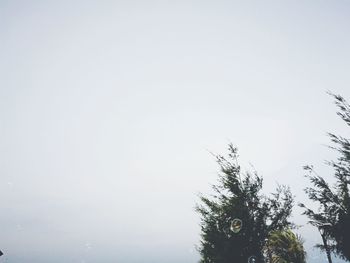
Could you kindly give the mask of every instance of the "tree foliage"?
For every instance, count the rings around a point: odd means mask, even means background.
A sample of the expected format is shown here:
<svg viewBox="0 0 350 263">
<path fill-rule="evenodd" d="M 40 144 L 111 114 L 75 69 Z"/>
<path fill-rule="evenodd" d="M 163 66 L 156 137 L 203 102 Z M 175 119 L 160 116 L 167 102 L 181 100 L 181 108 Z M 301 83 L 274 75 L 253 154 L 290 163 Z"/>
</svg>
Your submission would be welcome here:
<svg viewBox="0 0 350 263">
<path fill-rule="evenodd" d="M 237 149 L 233 145 L 229 145 L 229 151 L 227 159 L 220 155 L 215 157 L 221 169 L 219 176 L 219 183 L 213 186 L 215 194 L 208 197 L 200 196 L 201 201 L 196 208 L 201 217 L 201 242 L 199 249 L 202 263 L 241 263 L 245 263 L 249 260 L 256 263 L 265 261 L 264 249 L 267 240 L 271 232 L 277 230 L 282 230 L 293 225 L 289 220 L 293 205 L 293 198 L 289 188 L 282 186 L 278 186 L 276 192 L 269 197 L 262 194 L 263 179 L 255 172 L 242 172 L 237 160 L 238 158 Z M 240 231 L 233 230 L 231 225 L 234 220 L 242 224 Z"/>
<path fill-rule="evenodd" d="M 330 186 L 325 179 L 313 171 L 313 166 L 305 166 L 304 169 L 310 172 L 307 175 L 313 187 L 306 188 L 305 191 L 308 195 L 309 199 L 318 203 L 318 210 L 314 211 L 301 204 L 299 205 L 304 208 L 304 214 L 308 216 L 311 224 L 318 227 L 323 226 L 327 226 L 324 230 L 329 243 L 329 248 L 344 259 L 350 261 L 350 197 L 349 193 L 350 177 L 350 140 L 329 132 L 329 136 L 333 144 L 332 148 L 339 152 L 339 157 L 334 161 L 326 162 L 333 168 L 336 181 L 335 186 Z M 339 95 L 329 94 L 332 95 L 338 108 L 338 114 L 349 127 L 350 125 L 350 105 Z M 317 246 L 322 249 L 326 249 L 323 245 L 319 244 Z"/>
<path fill-rule="evenodd" d="M 302 238 L 294 233 L 289 229 L 284 230 L 276 230 L 271 232 L 268 238 L 265 249 L 268 260 L 269 263 L 306 263 L 306 254 L 305 250 L 303 246 L 303 242 Z"/>
</svg>

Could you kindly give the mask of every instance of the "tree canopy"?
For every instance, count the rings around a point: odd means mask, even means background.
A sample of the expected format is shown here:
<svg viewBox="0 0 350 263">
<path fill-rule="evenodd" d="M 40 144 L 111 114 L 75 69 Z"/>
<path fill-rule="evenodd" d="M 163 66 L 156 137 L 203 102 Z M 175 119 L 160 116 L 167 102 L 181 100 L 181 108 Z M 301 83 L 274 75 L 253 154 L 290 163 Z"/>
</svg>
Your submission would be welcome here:
<svg viewBox="0 0 350 263">
<path fill-rule="evenodd" d="M 349 193 L 350 177 L 350 143 L 349 139 L 329 133 L 329 137 L 334 145 L 330 147 L 339 153 L 339 157 L 334 161 L 326 162 L 332 167 L 336 181 L 335 185 L 331 186 L 324 178 L 315 172 L 313 166 L 308 165 L 303 168 L 309 172 L 307 176 L 312 184 L 312 187 L 308 187 L 304 190 L 308 195 L 309 199 L 317 203 L 318 207 L 317 212 L 311 209 L 302 204 L 299 205 L 304 208 L 304 214 L 308 216 L 310 223 L 323 231 L 323 235 L 326 239 L 325 244 L 317 244 L 319 248 L 327 250 L 327 248 L 346 260 L 350 261 L 350 197 Z M 350 106 L 342 96 L 331 94 L 335 100 L 338 109 L 337 113 L 348 126 L 350 126 Z"/>
<path fill-rule="evenodd" d="M 294 233 L 289 229 L 285 230 L 276 230 L 271 232 L 268 239 L 265 249 L 266 253 L 268 257 L 268 262 L 271 263 L 306 263 L 306 253 L 303 246 L 303 242 L 302 238 Z"/>
<path fill-rule="evenodd" d="M 243 172 L 238 162 L 237 148 L 230 144 L 228 148 L 228 158 L 217 154 L 216 159 L 220 167 L 221 171 L 218 184 L 213 186 L 215 194 L 208 197 L 201 195 L 200 198 L 201 202 L 197 206 L 197 210 L 201 216 L 201 243 L 199 249 L 202 263 L 230 263 L 234 262 L 239 263 L 255 263 L 264 262 L 267 258 L 264 248 L 269 236 L 272 231 L 281 230 L 291 227 L 293 225 L 289 220 L 293 205 L 293 198 L 289 188 L 284 186 L 278 186 L 275 193 L 268 196 L 262 194 L 263 179 L 254 171 Z"/>
</svg>

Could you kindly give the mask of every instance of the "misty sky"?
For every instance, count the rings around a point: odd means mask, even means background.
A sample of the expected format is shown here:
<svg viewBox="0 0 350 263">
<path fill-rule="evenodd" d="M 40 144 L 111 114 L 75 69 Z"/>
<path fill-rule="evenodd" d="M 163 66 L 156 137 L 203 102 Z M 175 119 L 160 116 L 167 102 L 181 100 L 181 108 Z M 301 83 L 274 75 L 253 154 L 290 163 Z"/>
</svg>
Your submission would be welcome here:
<svg viewBox="0 0 350 263">
<path fill-rule="evenodd" d="M 243 167 L 249 169 L 251 163 L 265 180 L 265 193 L 272 191 L 278 183 L 290 184 L 298 202 L 306 200 L 302 190 L 306 185 L 302 165 L 314 164 L 319 173 L 329 178 L 329 172 L 322 161 L 336 156 L 323 145 L 330 143 L 325 133 L 329 131 L 346 136 L 349 132 L 335 113 L 336 109 L 326 91 L 338 92 L 350 101 L 350 15 L 350 1 L 191 1 L 20 1 L 0 0 L 0 249 L 5 253 L 0 262 L 17 263 L 80 263 L 84 262 L 159 263 L 195 263 L 199 258 L 194 246 L 199 244 L 199 216 L 193 211 L 199 192 L 210 193 L 210 184 L 216 183 L 218 168 L 210 152 L 225 154 L 228 142 L 232 142 L 239 147 Z M 308 226 L 297 230 L 306 238 L 308 248 L 319 239 L 317 233 Z M 325 262 L 326 258 L 316 250 L 309 249 L 309 262 Z M 307 223 L 296 207 L 294 220 L 301 225 Z"/>
</svg>

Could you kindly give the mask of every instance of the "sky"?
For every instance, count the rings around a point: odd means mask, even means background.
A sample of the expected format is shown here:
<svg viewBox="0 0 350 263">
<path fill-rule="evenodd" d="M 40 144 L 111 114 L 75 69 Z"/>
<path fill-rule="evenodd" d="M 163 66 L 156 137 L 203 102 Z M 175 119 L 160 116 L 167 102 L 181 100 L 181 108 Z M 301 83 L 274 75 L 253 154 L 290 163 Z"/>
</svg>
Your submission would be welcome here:
<svg viewBox="0 0 350 263">
<path fill-rule="evenodd" d="M 248 170 L 252 165 L 265 180 L 264 193 L 272 192 L 277 183 L 290 185 L 297 202 L 308 202 L 302 190 L 307 185 L 302 165 L 314 164 L 318 172 L 331 180 L 331 173 L 323 162 L 336 156 L 326 147 L 329 143 L 327 131 L 347 136 L 347 127 L 336 115 L 332 98 L 325 92 L 330 91 L 350 99 L 350 64 L 350 1 L 269 1 L 181 1 L 80 1 L 36 1 L 0 0 L 0 227 L 0 248 L 4 253 L 0 262 L 71 263 L 95 262 L 152 263 L 195 263 L 200 258 L 194 247 L 199 244 L 199 216 L 194 210 L 199 193 L 210 193 L 210 185 L 217 182 L 218 167 L 211 153 L 225 154 L 229 142 L 239 147 L 241 165 Z M 306 224 L 306 218 L 300 216 L 301 210 L 295 207 L 294 220 L 302 226 L 298 231 L 307 241 L 310 263 L 326 261 L 325 256 L 312 247 L 319 238 L 317 232 Z"/>
</svg>

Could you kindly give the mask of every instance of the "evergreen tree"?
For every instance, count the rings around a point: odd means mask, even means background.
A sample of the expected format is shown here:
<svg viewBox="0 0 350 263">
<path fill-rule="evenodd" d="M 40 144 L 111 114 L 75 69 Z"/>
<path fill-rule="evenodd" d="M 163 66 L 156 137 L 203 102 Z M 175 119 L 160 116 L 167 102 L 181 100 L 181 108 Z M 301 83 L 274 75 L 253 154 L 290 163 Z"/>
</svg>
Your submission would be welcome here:
<svg viewBox="0 0 350 263">
<path fill-rule="evenodd" d="M 326 180 L 315 172 L 312 166 L 306 166 L 303 168 L 309 171 L 307 176 L 310 180 L 313 186 L 305 189 L 305 191 L 308 195 L 309 199 L 319 204 L 318 212 L 306 207 L 302 204 L 299 205 L 305 208 L 305 213 L 309 218 L 311 224 L 319 228 L 323 240 L 323 244 L 316 245 L 321 249 L 325 250 L 330 262 L 330 252 L 332 251 L 348 261 L 350 261 L 350 197 L 349 193 L 350 177 L 350 143 L 349 139 L 329 133 L 331 140 L 334 144 L 333 149 L 337 150 L 340 154 L 337 160 L 327 162 L 334 170 L 334 175 L 336 182 L 332 188 L 326 181 Z M 336 106 L 340 110 L 336 113 L 344 120 L 346 124 L 350 126 L 350 105 L 339 95 L 329 94 L 334 97 Z"/>
<path fill-rule="evenodd" d="M 261 263 L 265 261 L 264 249 L 268 237 L 271 231 L 284 229 L 292 225 L 288 219 L 291 213 L 293 204 L 293 198 L 289 189 L 283 186 L 279 186 L 276 192 L 269 197 L 267 197 L 261 193 L 263 182 L 262 177 L 258 176 L 256 172 L 242 172 L 240 167 L 237 162 L 237 149 L 230 144 L 228 158 L 221 156 L 216 156 L 217 161 L 221 169 L 218 185 L 213 185 L 215 194 L 209 197 L 201 196 L 201 202 L 197 206 L 197 210 L 201 216 L 201 243 L 199 249 L 202 263 Z"/>
</svg>

